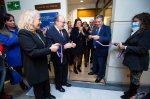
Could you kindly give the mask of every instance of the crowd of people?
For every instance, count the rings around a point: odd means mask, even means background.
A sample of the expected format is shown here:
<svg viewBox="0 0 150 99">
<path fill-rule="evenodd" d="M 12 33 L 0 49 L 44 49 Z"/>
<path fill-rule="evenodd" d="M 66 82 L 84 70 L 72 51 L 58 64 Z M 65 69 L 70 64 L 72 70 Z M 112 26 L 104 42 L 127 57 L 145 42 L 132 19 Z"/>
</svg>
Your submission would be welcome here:
<svg viewBox="0 0 150 99">
<path fill-rule="evenodd" d="M 0 56 L 5 58 L 1 61 L 5 62 L 5 67 L 10 67 L 17 71 L 22 77 L 24 76 L 22 70 L 24 70 L 25 76 L 28 84 L 25 83 L 23 79 L 18 83 L 23 90 L 27 90 L 31 87 L 33 87 L 33 91 L 36 99 L 55 99 L 57 98 L 50 93 L 49 68 L 49 64 L 48 60 L 51 60 L 53 64 L 55 77 L 55 89 L 61 92 L 65 92 L 64 86 L 71 87 L 71 84 L 67 81 L 68 73 L 68 65 L 73 65 L 73 70 L 76 75 L 81 72 L 82 60 L 84 55 L 84 66 L 86 67 L 92 63 L 93 63 L 93 66 L 88 74 L 89 75 L 97 75 L 97 78 L 95 79 L 95 83 L 99 83 L 103 79 L 105 75 L 106 64 L 110 41 L 111 43 L 111 31 L 109 26 L 104 25 L 104 16 L 101 15 L 97 16 L 95 20 L 91 19 L 88 24 L 87 22 L 83 22 L 80 18 L 75 19 L 74 25 L 72 26 L 70 21 L 68 21 L 68 27 L 67 31 L 64 27 L 66 22 L 64 17 L 61 15 L 57 15 L 54 19 L 54 25 L 48 28 L 45 28 L 45 31 L 41 31 L 40 27 L 41 21 L 40 13 L 35 10 L 28 10 L 23 12 L 17 26 L 15 23 L 15 19 L 13 15 L 6 13 L 0 16 Z M 114 45 L 120 49 L 124 56 L 123 64 L 128 67 L 131 73 L 130 89 L 124 93 L 121 97 L 123 99 L 134 99 L 141 95 L 136 95 L 137 91 L 140 86 L 140 78 L 143 72 L 148 70 L 149 62 L 149 54 L 150 44 L 148 43 L 150 40 L 150 13 L 141 13 L 134 16 L 132 20 L 132 32 L 130 37 L 123 43 L 117 42 L 113 42 Z M 4 81 L 3 86 L 0 95 L 0 99 L 12 99 L 13 96 L 5 93 L 4 89 Z M 11 75 L 8 71 L 6 75 Z M 147 97 L 142 99 L 148 99 Z"/>
</svg>

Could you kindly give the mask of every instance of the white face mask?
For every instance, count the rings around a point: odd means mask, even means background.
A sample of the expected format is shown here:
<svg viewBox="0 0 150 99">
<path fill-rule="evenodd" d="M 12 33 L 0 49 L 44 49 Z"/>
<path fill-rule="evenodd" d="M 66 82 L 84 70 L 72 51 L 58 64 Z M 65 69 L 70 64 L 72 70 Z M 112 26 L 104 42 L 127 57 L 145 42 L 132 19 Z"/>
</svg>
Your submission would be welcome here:
<svg viewBox="0 0 150 99">
<path fill-rule="evenodd" d="M 132 25 L 132 29 L 134 33 L 140 29 L 140 23 L 138 22 L 133 22 Z"/>
</svg>

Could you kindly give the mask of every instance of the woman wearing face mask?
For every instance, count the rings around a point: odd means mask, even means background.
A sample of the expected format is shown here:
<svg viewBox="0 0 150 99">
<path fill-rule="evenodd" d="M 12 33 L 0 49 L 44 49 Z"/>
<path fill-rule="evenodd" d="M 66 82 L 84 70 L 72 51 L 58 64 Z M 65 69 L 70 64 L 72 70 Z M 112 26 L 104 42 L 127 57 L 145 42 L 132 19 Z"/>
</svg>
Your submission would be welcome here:
<svg viewBox="0 0 150 99">
<path fill-rule="evenodd" d="M 132 29 L 133 31 L 131 35 L 125 42 L 121 44 L 122 43 L 116 43 L 116 44 L 124 53 L 124 57 L 123 64 L 129 68 L 130 72 L 130 86 L 128 91 L 124 92 L 124 95 L 121 96 L 122 99 L 128 99 L 137 93 L 137 90 L 140 86 L 140 78 L 143 72 L 148 70 L 149 62 L 149 55 L 150 43 L 149 45 L 150 39 L 150 14 L 148 13 L 142 13 L 135 15 L 132 20 Z"/>
</svg>

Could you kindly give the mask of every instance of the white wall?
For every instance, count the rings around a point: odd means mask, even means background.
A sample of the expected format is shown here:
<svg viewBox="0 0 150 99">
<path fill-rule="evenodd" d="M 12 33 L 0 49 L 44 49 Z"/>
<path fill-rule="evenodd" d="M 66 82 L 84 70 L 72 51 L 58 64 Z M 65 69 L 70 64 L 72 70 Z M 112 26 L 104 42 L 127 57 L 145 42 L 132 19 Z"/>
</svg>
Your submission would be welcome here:
<svg viewBox="0 0 150 99">
<path fill-rule="evenodd" d="M 47 10 L 40 11 L 40 13 L 51 12 L 59 12 L 59 14 L 62 14 L 66 19 L 67 21 L 67 16 L 68 12 L 67 14 L 68 10 L 67 5 L 67 0 L 5 0 L 5 4 L 7 4 L 7 2 L 14 1 L 20 1 L 21 9 L 21 10 L 8 11 L 7 8 L 6 6 L 6 8 L 7 12 L 13 15 L 14 15 L 16 22 L 17 24 L 19 19 L 19 18 L 22 12 L 23 11 L 27 9 L 35 9 L 35 5 L 43 4 L 54 3 L 61 3 L 61 9 Z"/>
<path fill-rule="evenodd" d="M 150 0 L 113 0 L 113 9 L 111 22 L 112 34 L 112 42 L 124 42 L 129 36 L 131 32 L 131 20 L 133 16 L 139 13 L 144 12 L 149 12 L 150 14 L 150 8 L 149 3 L 150 5 Z M 107 67 L 106 76 L 107 82 L 116 83 L 129 83 L 129 77 L 126 76 L 129 76 L 129 70 L 124 66 L 122 64 L 123 57 L 121 58 L 117 58 L 118 52 L 117 48 L 112 46 L 109 51 L 109 54 L 107 63 Z M 141 79 L 141 83 L 144 84 L 150 84 L 150 79 L 149 74 L 150 76 L 150 70 L 145 72 L 144 72 Z"/>
<path fill-rule="evenodd" d="M 68 5 L 68 20 L 72 22 L 72 26 L 74 23 L 74 21 L 77 17 L 77 9 L 82 9 L 95 8 L 95 4 L 82 4 L 78 5 Z"/>
</svg>

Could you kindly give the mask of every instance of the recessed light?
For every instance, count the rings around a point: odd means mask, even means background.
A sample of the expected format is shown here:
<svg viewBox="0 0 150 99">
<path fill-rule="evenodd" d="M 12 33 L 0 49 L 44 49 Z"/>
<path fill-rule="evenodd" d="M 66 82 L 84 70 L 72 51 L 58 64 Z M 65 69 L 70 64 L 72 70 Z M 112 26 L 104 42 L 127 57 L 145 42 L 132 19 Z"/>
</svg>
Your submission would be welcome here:
<svg viewBox="0 0 150 99">
<path fill-rule="evenodd" d="M 80 0 L 80 2 L 85 2 L 82 0 Z"/>
</svg>

